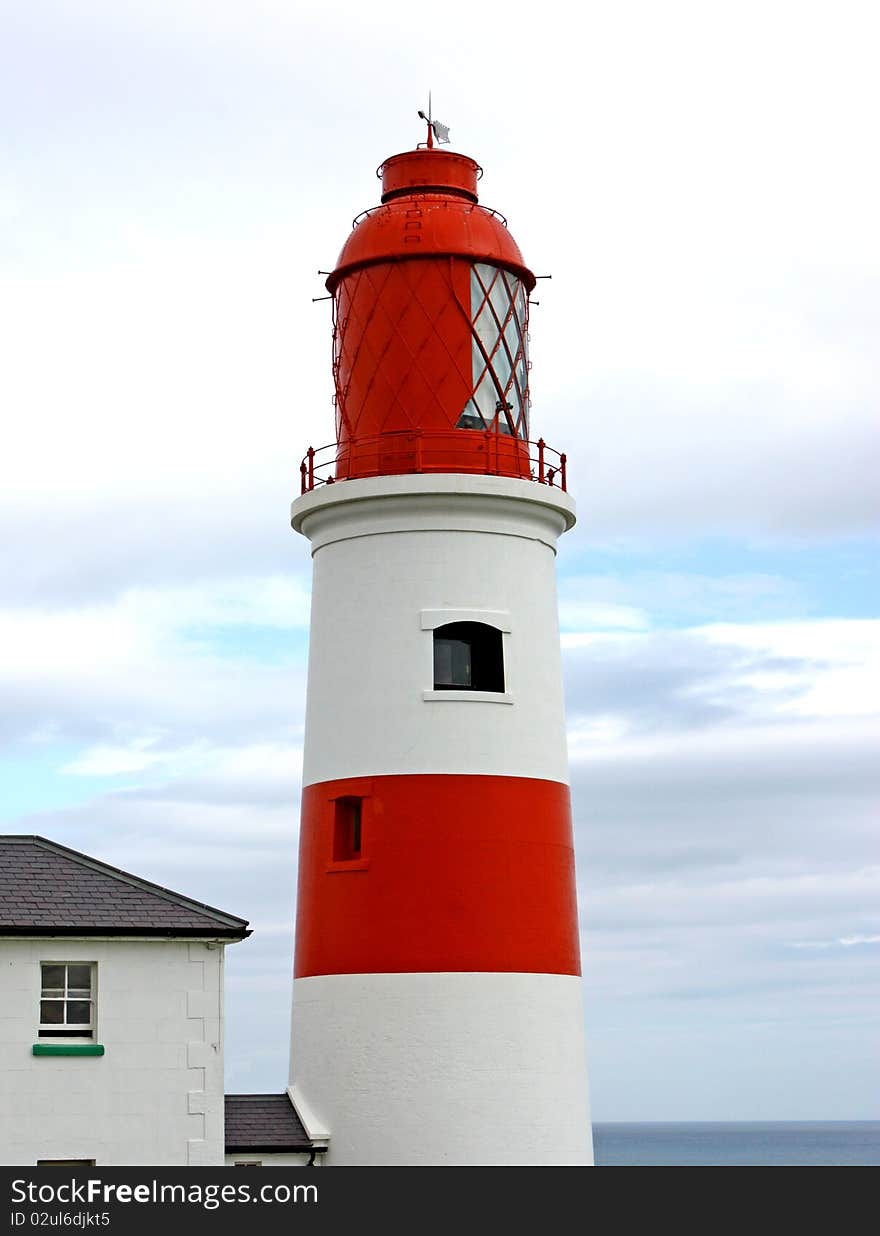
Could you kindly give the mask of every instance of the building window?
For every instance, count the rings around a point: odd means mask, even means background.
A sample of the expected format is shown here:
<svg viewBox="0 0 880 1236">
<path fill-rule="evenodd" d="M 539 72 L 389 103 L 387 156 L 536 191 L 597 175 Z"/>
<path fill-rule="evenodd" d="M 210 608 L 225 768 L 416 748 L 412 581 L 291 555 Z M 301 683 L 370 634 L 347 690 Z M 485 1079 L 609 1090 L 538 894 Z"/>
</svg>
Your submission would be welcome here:
<svg viewBox="0 0 880 1236">
<path fill-rule="evenodd" d="M 94 1038 L 95 968 L 94 963 L 41 963 L 41 988 L 39 1037 L 52 1038 Z"/>
<path fill-rule="evenodd" d="M 456 622 L 436 627 L 433 633 L 434 673 L 434 690 L 468 690 L 486 692 L 505 692 L 502 633 L 495 627 L 480 622 Z"/>
<path fill-rule="evenodd" d="M 333 857 L 334 862 L 350 861 L 362 858 L 362 799 L 357 797 L 343 797 L 335 800 L 334 812 Z"/>
</svg>

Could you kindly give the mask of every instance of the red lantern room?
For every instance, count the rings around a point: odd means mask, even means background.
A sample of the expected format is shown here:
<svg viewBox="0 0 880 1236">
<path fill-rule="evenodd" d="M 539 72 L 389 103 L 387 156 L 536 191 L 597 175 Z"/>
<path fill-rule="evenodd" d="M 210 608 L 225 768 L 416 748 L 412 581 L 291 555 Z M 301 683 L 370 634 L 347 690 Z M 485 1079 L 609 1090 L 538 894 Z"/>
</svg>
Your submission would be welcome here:
<svg viewBox="0 0 880 1236">
<path fill-rule="evenodd" d="M 318 453 L 310 451 L 303 465 L 303 491 L 322 481 L 417 472 L 485 473 L 564 483 L 564 457 L 555 468 L 545 464 L 543 442 L 529 447 L 528 306 L 535 279 L 500 214 L 479 204 L 476 185 L 483 171 L 472 158 L 433 147 L 429 129 L 428 145 L 390 157 L 377 171 L 382 181 L 381 204 L 360 214 L 325 285 L 333 298 L 333 357 L 337 444 Z"/>
</svg>

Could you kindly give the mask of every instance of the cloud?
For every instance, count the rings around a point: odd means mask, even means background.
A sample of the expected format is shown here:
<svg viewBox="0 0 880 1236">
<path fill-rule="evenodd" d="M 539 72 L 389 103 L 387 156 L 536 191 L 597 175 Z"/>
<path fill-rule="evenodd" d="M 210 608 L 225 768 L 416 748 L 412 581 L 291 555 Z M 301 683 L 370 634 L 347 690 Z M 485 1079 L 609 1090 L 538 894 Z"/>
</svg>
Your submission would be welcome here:
<svg viewBox="0 0 880 1236">
<path fill-rule="evenodd" d="M 309 601 L 300 580 L 267 577 L 160 590 L 131 588 L 110 604 L 60 610 L 23 608 L 0 610 L 0 674 L 4 703 L 0 716 L 0 733 L 9 741 L 82 741 L 119 752 L 123 748 L 143 765 L 166 757 L 166 749 L 206 739 L 217 742 L 250 726 L 250 740 L 290 732 L 304 695 L 304 643 Z M 231 630 L 236 633 L 237 655 L 227 656 Z M 268 631 L 271 656 L 260 656 Z"/>
<path fill-rule="evenodd" d="M 162 762 L 164 756 L 150 751 L 156 740 L 148 738 L 139 738 L 126 747 L 97 746 L 86 751 L 74 761 L 62 766 L 59 771 L 63 774 L 107 777 L 124 773 L 137 772 Z"/>
<path fill-rule="evenodd" d="M 623 727 L 629 732 L 702 728 L 746 720 L 756 723 L 782 722 L 793 717 L 869 716 L 877 714 L 877 686 L 880 679 L 880 622 L 848 620 L 757 624 L 719 624 L 688 630 L 572 634 L 563 636 L 564 669 L 571 744 L 574 752 L 597 741 L 596 724 L 610 726 L 610 736 L 616 741 Z"/>
<path fill-rule="evenodd" d="M 702 622 L 742 621 L 746 615 L 749 623 L 775 617 L 789 618 L 804 605 L 799 584 L 783 576 L 751 571 L 725 573 L 718 560 L 722 553 L 718 548 L 705 550 L 713 573 L 686 572 L 673 569 L 638 569 L 622 574 L 628 555 L 622 550 L 617 557 L 618 572 L 575 573 L 564 544 L 559 585 L 560 617 L 564 643 L 570 645 L 577 632 L 585 630 L 644 629 L 651 626 L 691 627 Z"/>
<path fill-rule="evenodd" d="M 858 946 L 880 944 L 880 935 L 866 936 L 860 934 L 855 936 L 845 937 L 824 941 L 793 941 L 789 947 L 800 949 L 811 949 L 846 948 Z"/>
<path fill-rule="evenodd" d="M 579 746 L 581 728 L 597 719 L 620 718 L 630 731 L 662 728 L 668 730 L 706 726 L 749 715 L 764 715 L 807 690 L 813 664 L 803 659 L 715 645 L 698 632 L 655 632 L 631 637 L 601 634 L 566 650 L 564 659 L 567 709 L 575 749 Z"/>
</svg>

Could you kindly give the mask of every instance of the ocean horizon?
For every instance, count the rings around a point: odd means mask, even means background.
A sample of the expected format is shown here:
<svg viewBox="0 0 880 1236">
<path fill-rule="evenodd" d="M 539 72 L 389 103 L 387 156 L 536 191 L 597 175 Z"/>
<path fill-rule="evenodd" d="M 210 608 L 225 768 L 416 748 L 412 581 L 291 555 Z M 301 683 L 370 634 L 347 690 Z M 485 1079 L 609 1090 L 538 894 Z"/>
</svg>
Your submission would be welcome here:
<svg viewBox="0 0 880 1236">
<path fill-rule="evenodd" d="M 596 1166 L 880 1166 L 880 1121 L 790 1121 L 756 1122 L 596 1122 L 593 1126 L 594 1151 Z"/>
</svg>

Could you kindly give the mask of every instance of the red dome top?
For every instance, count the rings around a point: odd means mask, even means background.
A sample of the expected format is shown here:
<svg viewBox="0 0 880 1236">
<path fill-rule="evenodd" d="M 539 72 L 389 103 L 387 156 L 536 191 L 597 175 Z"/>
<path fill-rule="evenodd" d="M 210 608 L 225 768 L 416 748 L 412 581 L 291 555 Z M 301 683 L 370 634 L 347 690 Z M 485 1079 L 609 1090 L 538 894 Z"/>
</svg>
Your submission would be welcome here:
<svg viewBox="0 0 880 1236">
<path fill-rule="evenodd" d="M 435 149 L 417 149 L 390 157 L 380 168 L 383 183 L 382 204 L 359 217 L 337 260 L 336 267 L 326 281 L 327 290 L 333 294 L 342 278 L 353 271 L 377 263 L 417 257 L 451 256 L 500 266 L 517 274 L 530 292 L 536 283 L 501 215 L 478 204 L 476 189 L 480 169 L 478 163 L 465 156 Z"/>
</svg>

